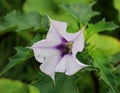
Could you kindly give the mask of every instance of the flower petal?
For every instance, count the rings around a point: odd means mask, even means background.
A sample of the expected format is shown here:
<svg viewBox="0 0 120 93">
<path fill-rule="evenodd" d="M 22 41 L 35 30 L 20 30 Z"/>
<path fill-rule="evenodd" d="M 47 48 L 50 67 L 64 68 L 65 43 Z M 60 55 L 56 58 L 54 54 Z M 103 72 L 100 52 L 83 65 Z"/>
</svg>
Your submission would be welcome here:
<svg viewBox="0 0 120 93">
<path fill-rule="evenodd" d="M 53 48 L 57 45 L 59 44 L 55 42 L 49 42 L 45 40 L 42 40 L 38 42 L 32 45 L 34 46 L 30 47 L 33 49 L 35 57 L 38 62 L 43 63 L 47 57 L 53 54 L 54 54 L 54 52 L 58 51 L 54 49 L 56 48 Z"/>
<path fill-rule="evenodd" d="M 81 69 L 87 66 L 87 65 L 84 64 L 80 62 L 72 55 L 68 55 L 70 54 L 66 55 L 65 54 L 66 60 L 66 73 L 64 74 L 69 75 L 73 75 L 74 74 Z"/>
<path fill-rule="evenodd" d="M 56 51 L 57 52 L 53 52 L 55 53 L 51 55 L 52 56 L 47 57 L 45 61 L 43 61 L 45 62 L 41 64 L 40 67 L 41 71 L 47 74 L 48 75 L 54 80 L 55 73 L 55 69 L 60 59 L 61 59 L 60 54 L 60 53 Z"/>
<path fill-rule="evenodd" d="M 65 41 L 72 41 L 81 33 L 79 31 L 75 33 L 70 33 L 66 32 L 67 30 L 67 24 L 65 22 L 61 22 L 54 20 L 50 18 L 49 17 L 50 23 L 50 28 L 47 35 L 47 39 L 51 41 L 59 41 L 57 42 Z M 85 27 L 85 26 L 81 29 L 83 30 Z"/>
<path fill-rule="evenodd" d="M 40 41 L 39 41 L 33 44 L 32 47 L 33 48 L 51 48 L 55 46 L 61 44 L 57 42 L 54 42 L 46 40 L 42 40 Z"/>
<path fill-rule="evenodd" d="M 66 58 L 67 57 L 63 56 L 57 65 L 55 69 L 56 72 L 65 72 L 66 66 Z"/>
<path fill-rule="evenodd" d="M 73 46 L 72 51 L 73 55 L 76 56 L 76 54 L 79 50 L 80 53 L 83 49 L 84 47 L 84 34 L 82 29 L 79 34 L 75 39 L 73 42 Z"/>
<path fill-rule="evenodd" d="M 83 31 L 85 27 L 85 25 L 81 30 L 75 33 L 66 33 L 66 36 L 65 37 L 67 41 L 74 41 L 81 33 L 81 31 Z"/>
<path fill-rule="evenodd" d="M 67 24 L 65 22 L 61 22 L 53 20 L 50 18 L 49 17 L 50 21 L 50 26 L 49 30 L 47 34 L 47 40 L 52 41 L 59 42 L 66 41 L 64 37 L 64 36 L 66 33 Z"/>
</svg>

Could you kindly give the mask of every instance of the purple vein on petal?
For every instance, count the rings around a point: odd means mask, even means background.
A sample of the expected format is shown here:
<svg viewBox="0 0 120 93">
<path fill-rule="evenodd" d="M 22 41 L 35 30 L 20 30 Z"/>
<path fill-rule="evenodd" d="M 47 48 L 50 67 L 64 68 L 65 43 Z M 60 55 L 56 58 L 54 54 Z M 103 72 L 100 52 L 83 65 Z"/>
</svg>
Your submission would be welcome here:
<svg viewBox="0 0 120 93">
<path fill-rule="evenodd" d="M 67 42 L 67 40 L 62 36 L 60 34 L 57 30 L 53 22 L 50 23 L 52 24 L 54 29 L 57 33 L 62 42 Z"/>
</svg>

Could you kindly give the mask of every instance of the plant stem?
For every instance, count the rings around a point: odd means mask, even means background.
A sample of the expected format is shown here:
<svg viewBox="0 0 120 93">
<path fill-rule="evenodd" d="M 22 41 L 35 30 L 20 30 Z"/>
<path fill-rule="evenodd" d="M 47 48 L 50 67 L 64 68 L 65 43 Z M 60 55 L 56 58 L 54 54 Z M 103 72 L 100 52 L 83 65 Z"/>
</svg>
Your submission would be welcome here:
<svg viewBox="0 0 120 93">
<path fill-rule="evenodd" d="M 97 77 L 94 72 L 93 70 L 91 73 L 91 75 L 93 80 L 94 86 L 94 93 L 99 93 L 99 81 Z"/>
</svg>

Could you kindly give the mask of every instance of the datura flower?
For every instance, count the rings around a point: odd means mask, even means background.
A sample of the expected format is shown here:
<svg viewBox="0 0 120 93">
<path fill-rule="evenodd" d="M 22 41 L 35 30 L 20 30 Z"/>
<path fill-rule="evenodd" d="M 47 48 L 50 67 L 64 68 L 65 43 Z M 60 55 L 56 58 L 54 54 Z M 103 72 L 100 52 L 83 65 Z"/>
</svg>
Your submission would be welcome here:
<svg viewBox="0 0 120 93">
<path fill-rule="evenodd" d="M 45 73 L 51 77 L 54 81 L 55 73 L 56 72 L 61 72 L 66 74 L 67 75 L 72 75 L 84 67 L 88 66 L 78 61 L 78 59 L 76 57 L 77 52 L 82 52 L 84 47 L 84 36 L 83 32 L 84 28 L 83 28 L 79 31 L 75 33 L 66 33 L 67 25 L 65 22 L 61 22 L 53 20 L 49 18 L 50 22 L 50 27 L 46 37 L 46 39 L 39 41 L 33 44 L 31 48 L 32 48 L 34 52 L 35 58 L 38 62 L 43 63 L 40 66 L 41 71 Z"/>
</svg>

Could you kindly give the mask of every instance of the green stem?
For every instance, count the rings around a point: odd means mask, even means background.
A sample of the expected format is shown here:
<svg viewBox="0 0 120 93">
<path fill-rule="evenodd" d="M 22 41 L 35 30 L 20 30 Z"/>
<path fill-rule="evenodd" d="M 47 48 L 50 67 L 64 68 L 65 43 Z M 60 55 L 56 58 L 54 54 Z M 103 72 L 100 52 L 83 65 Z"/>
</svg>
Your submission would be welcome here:
<svg viewBox="0 0 120 93">
<path fill-rule="evenodd" d="M 94 93 L 99 93 L 99 81 L 97 77 L 94 72 L 93 70 L 91 73 L 91 75 L 93 80 L 94 86 Z"/>
</svg>

